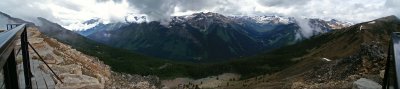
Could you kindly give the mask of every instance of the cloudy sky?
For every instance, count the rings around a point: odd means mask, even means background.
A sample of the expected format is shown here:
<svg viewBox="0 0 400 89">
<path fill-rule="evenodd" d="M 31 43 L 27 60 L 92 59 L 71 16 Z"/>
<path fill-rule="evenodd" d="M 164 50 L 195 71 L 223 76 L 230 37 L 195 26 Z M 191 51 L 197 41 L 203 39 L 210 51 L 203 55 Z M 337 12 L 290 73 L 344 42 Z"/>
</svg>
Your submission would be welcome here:
<svg viewBox="0 0 400 89">
<path fill-rule="evenodd" d="M 3 0 L 0 4 L 0 11 L 15 17 L 30 21 L 35 22 L 36 17 L 42 17 L 65 26 L 76 23 L 80 23 L 93 18 L 100 18 L 107 22 L 111 22 L 124 21 L 124 17 L 129 14 L 136 15 L 147 16 L 150 21 L 164 21 L 171 16 L 186 15 L 198 12 L 214 12 L 226 15 L 246 15 L 250 16 L 259 15 L 278 15 L 305 18 L 313 18 L 330 19 L 332 18 L 344 21 L 356 22 L 355 23 L 374 19 L 385 16 L 392 15 L 400 16 L 400 0 Z"/>
</svg>

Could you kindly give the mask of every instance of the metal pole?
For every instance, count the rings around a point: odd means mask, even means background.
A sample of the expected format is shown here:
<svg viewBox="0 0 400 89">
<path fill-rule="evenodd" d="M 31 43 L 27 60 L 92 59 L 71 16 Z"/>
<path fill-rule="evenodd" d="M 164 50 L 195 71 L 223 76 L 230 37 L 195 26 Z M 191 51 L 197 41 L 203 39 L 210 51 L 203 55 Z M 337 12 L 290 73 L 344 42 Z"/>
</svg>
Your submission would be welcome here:
<svg viewBox="0 0 400 89">
<path fill-rule="evenodd" d="M 18 82 L 18 77 L 16 63 L 15 58 L 14 51 L 12 51 L 8 58 L 6 63 L 3 67 L 4 79 L 6 80 L 2 82 L 6 83 L 5 84 L 6 89 L 19 89 Z"/>
<path fill-rule="evenodd" d="M 21 45 L 23 60 L 23 66 L 25 79 L 26 89 L 32 89 L 31 78 L 32 76 L 30 68 L 29 53 L 28 46 L 27 31 L 25 26 L 23 29 L 23 31 L 21 35 Z"/>
</svg>

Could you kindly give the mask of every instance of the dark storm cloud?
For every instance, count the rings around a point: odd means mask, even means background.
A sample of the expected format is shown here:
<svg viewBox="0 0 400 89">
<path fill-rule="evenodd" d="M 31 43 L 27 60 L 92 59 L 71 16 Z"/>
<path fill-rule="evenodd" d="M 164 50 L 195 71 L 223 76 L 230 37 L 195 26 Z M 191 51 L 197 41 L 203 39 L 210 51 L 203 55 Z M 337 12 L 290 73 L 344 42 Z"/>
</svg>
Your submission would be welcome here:
<svg viewBox="0 0 400 89">
<path fill-rule="evenodd" d="M 128 0 L 129 4 L 134 7 L 134 8 L 139 10 L 139 12 L 147 15 L 152 18 L 148 18 L 151 20 L 154 20 L 164 22 L 168 22 L 169 19 L 165 19 L 167 18 L 171 17 L 170 16 L 174 11 L 175 6 L 176 6 L 178 2 L 179 4 L 179 0 Z"/>
<path fill-rule="evenodd" d="M 227 5 L 227 1 L 225 0 L 209 0 L 205 2 L 206 1 L 198 0 L 179 0 L 178 5 L 178 7 L 182 7 L 180 8 L 182 11 L 186 11 L 191 10 L 189 11 L 196 10 L 201 10 L 209 8 L 212 8 L 219 5 L 223 6 L 227 6 L 226 3 Z"/>
</svg>

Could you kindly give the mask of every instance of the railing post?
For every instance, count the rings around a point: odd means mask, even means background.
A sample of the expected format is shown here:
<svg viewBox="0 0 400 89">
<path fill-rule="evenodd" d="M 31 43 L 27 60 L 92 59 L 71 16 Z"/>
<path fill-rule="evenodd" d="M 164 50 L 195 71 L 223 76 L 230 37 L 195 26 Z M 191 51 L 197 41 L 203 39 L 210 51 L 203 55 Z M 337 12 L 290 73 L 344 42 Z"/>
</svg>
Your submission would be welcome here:
<svg viewBox="0 0 400 89">
<path fill-rule="evenodd" d="M 25 27 L 24 26 L 23 31 L 21 34 L 21 45 L 23 61 L 23 66 L 25 79 L 26 89 L 32 89 L 31 78 L 32 76 L 30 66 L 28 45 L 27 32 L 27 28 Z"/>
<path fill-rule="evenodd" d="M 4 72 L 2 73 L 4 73 L 5 83 L 5 87 L 8 89 L 19 89 L 18 82 L 18 77 L 16 63 L 14 51 L 12 51 L 7 60 L 7 61 L 3 67 Z"/>
</svg>

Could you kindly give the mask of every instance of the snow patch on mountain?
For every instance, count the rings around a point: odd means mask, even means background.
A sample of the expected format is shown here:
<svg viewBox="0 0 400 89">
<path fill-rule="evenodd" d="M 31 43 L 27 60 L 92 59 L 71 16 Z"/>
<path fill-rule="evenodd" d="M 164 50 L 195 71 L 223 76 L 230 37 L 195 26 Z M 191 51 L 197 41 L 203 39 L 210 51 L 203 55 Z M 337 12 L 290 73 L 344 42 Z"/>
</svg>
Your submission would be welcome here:
<svg viewBox="0 0 400 89">
<path fill-rule="evenodd" d="M 78 22 L 64 26 L 63 27 L 69 30 L 76 31 L 84 31 L 95 27 L 101 24 L 106 25 L 106 24 L 110 24 L 110 21 L 105 20 L 101 18 L 93 18 L 88 20 L 87 20 L 83 22 Z M 139 23 L 148 22 L 147 17 L 144 15 L 139 15 L 127 14 L 129 15 L 125 16 L 125 22 L 121 22 L 124 23 Z M 120 22 L 113 22 L 116 23 L 122 23 Z"/>
<path fill-rule="evenodd" d="M 341 21 L 334 19 L 329 20 L 331 21 L 327 21 L 327 24 L 333 29 L 340 29 L 346 27 L 348 27 L 354 24 L 354 23 L 349 22 Z"/>
<path fill-rule="evenodd" d="M 239 19 L 253 21 L 256 23 L 261 24 L 287 24 L 294 23 L 295 21 L 293 17 L 288 17 L 273 15 L 267 15 L 263 16 L 228 16 L 232 19 L 237 20 L 241 20 Z"/>
<path fill-rule="evenodd" d="M 132 14 L 125 16 L 125 22 L 130 23 L 140 23 L 147 22 L 147 17 L 145 15 L 141 15 L 137 16 Z"/>
<path fill-rule="evenodd" d="M 288 17 L 285 17 L 273 15 L 274 16 L 258 16 L 250 17 L 256 21 L 256 23 L 272 23 L 276 24 L 279 23 L 286 24 L 293 23 L 294 21 L 294 20 Z"/>
<path fill-rule="evenodd" d="M 99 18 L 94 18 L 83 22 L 77 22 L 66 26 L 62 26 L 65 28 L 69 30 L 76 31 L 84 31 L 84 30 L 92 28 L 96 26 L 101 23 L 105 23 L 106 22 Z"/>
<path fill-rule="evenodd" d="M 334 19 L 330 20 L 323 20 L 319 19 L 317 20 L 322 20 L 321 21 L 314 23 L 310 23 L 305 20 L 311 20 L 309 19 L 301 18 L 287 17 L 275 15 L 253 16 L 226 16 L 216 13 L 209 12 L 205 13 L 201 12 L 199 13 L 195 13 L 190 15 L 176 16 L 172 16 L 169 21 L 170 21 L 166 27 L 170 27 L 173 25 L 185 25 L 186 23 L 190 24 L 197 23 L 202 26 L 198 28 L 206 29 L 210 23 L 225 23 L 236 22 L 240 24 L 246 23 L 248 22 L 257 24 L 262 25 L 270 24 L 274 25 L 283 24 L 295 24 L 297 23 L 303 30 L 300 31 L 302 33 L 297 36 L 307 38 L 312 36 L 308 34 L 313 34 L 316 32 L 320 33 L 319 29 L 315 27 L 323 26 L 323 28 L 338 29 L 352 25 L 352 23 L 340 21 Z M 76 23 L 65 26 L 64 27 L 70 30 L 77 31 L 84 31 L 95 27 L 101 23 L 103 24 L 107 24 L 109 22 L 106 22 L 99 18 L 95 18 L 84 22 Z M 123 23 L 135 23 L 137 24 L 149 21 L 146 15 L 141 15 L 129 14 L 125 16 L 125 22 Z M 312 31 L 304 30 L 305 29 L 316 29 L 319 31 Z M 306 21 L 302 21 L 298 19 L 303 19 Z M 310 27 L 307 25 L 316 25 Z M 305 22 L 308 22 L 304 24 L 301 24 Z"/>
</svg>

